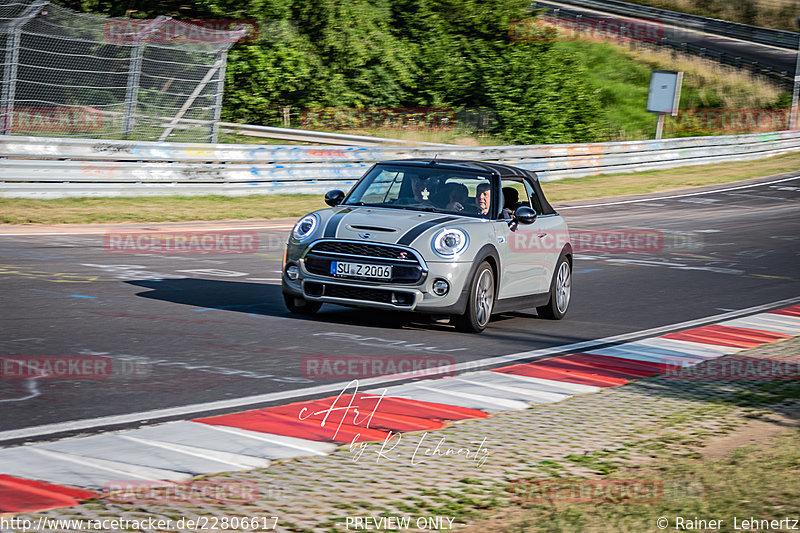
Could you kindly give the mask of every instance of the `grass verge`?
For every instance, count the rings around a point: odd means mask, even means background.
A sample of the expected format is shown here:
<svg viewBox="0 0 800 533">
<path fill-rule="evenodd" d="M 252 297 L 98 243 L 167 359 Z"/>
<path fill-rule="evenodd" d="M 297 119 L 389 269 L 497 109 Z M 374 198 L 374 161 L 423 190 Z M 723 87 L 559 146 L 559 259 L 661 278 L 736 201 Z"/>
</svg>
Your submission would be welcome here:
<svg viewBox="0 0 800 533">
<path fill-rule="evenodd" d="M 719 184 L 796 171 L 800 168 L 800 153 L 790 153 L 752 162 L 737 162 L 683 167 L 624 174 L 611 174 L 580 178 L 565 179 L 547 183 L 543 183 L 542 187 L 549 201 L 554 202 L 666 191 L 701 186 Z"/>
<path fill-rule="evenodd" d="M 92 198 L 73 198 L 46 200 L 0 198 L 0 224 L 69 224 L 235 220 L 298 217 L 308 212 L 325 207 L 321 195 L 258 195 L 239 197 L 211 195 L 188 197 Z M 697 186 L 717 184 L 794 171 L 800 168 L 800 153 L 791 153 L 753 162 L 736 162 L 622 174 L 613 174 L 560 180 L 543 184 L 547 199 L 553 202 L 665 191 Z"/>
<path fill-rule="evenodd" d="M 743 520 L 768 520 L 795 519 L 800 513 L 800 485 L 796 482 L 800 460 L 800 431 L 793 429 L 758 445 L 738 448 L 722 459 L 710 461 L 698 453 L 681 456 L 667 452 L 646 466 L 622 470 L 605 479 L 609 481 L 638 479 L 644 483 L 656 481 L 663 489 L 662 496 L 653 501 L 632 502 L 608 501 L 581 503 L 551 500 L 546 503 L 522 503 L 501 510 L 502 516 L 467 527 L 466 532 L 481 531 L 508 533 L 540 531 L 553 532 L 658 531 L 657 520 L 668 523 L 668 530 L 711 530 L 734 531 L 734 516 L 741 531 Z M 722 520 L 718 527 L 710 527 L 710 520 Z M 665 441 L 666 447 L 674 450 L 673 442 Z M 788 529 L 784 522 L 783 528 L 772 527 L 783 531 Z M 571 495 L 566 490 L 561 495 Z M 704 526 L 699 520 L 707 520 Z"/>
<path fill-rule="evenodd" d="M 592 66 L 586 70 L 590 83 L 596 87 L 602 103 L 604 116 L 611 132 L 611 140 L 638 140 L 651 138 L 658 117 L 646 110 L 650 74 L 652 69 L 678 70 L 684 72 L 679 115 L 669 120 L 664 132 L 665 138 L 702 134 L 707 135 L 751 132 L 743 124 L 738 131 L 728 131 L 722 128 L 693 131 L 686 127 L 687 110 L 727 111 L 788 108 L 792 96 L 779 87 L 742 71 L 723 66 L 710 60 L 677 54 L 665 49 L 632 43 L 628 46 L 618 42 L 571 38 L 559 41 L 555 44 L 578 58 L 582 64 Z"/>
</svg>

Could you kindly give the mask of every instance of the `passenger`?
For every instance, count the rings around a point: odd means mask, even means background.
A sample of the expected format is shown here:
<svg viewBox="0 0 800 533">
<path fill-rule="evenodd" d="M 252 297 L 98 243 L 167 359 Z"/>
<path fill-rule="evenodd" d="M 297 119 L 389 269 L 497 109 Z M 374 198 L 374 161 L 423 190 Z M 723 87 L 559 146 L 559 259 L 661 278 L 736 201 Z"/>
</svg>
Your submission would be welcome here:
<svg viewBox="0 0 800 533">
<path fill-rule="evenodd" d="M 414 199 L 417 203 L 422 203 L 424 204 L 429 203 L 430 198 L 434 191 L 429 190 L 429 181 L 428 176 L 416 174 L 412 174 L 411 177 L 411 188 L 413 193 Z"/>
<path fill-rule="evenodd" d="M 451 183 L 446 186 L 447 197 L 446 195 L 447 203 L 445 207 L 446 210 L 459 212 L 463 210 L 468 201 L 469 193 L 467 188 L 465 185 L 457 183 Z"/>
<path fill-rule="evenodd" d="M 503 195 L 504 203 L 503 209 L 505 218 L 512 218 L 517 205 L 519 202 L 519 194 L 518 190 L 512 187 L 503 187 L 502 190 Z"/>
</svg>

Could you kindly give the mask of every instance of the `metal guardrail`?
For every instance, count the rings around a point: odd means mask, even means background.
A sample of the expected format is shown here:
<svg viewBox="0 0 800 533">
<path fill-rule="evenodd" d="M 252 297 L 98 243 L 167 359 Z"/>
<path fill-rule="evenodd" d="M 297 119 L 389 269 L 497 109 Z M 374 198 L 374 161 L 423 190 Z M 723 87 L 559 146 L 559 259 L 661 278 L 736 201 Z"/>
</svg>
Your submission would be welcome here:
<svg viewBox="0 0 800 533">
<path fill-rule="evenodd" d="M 658 44 L 663 46 L 667 46 L 682 53 L 695 55 L 704 58 L 710 59 L 723 64 L 746 70 L 755 75 L 767 77 L 773 80 L 784 84 L 787 88 L 791 88 L 794 80 L 794 74 L 785 70 L 781 70 L 754 60 L 747 60 L 742 57 L 689 43 L 664 37 Z"/>
<path fill-rule="evenodd" d="M 661 23 L 668 23 L 676 27 L 695 30 L 738 39 L 750 42 L 794 50 L 797 50 L 799 34 L 794 32 L 761 27 L 696 15 L 614 0 L 558 0 L 559 3 L 597 9 L 607 12 L 625 15 L 655 19 Z"/>
<path fill-rule="evenodd" d="M 701 46 L 665 36 L 658 40 L 651 43 L 640 43 L 656 46 L 665 46 L 685 54 L 691 54 L 740 69 L 746 70 L 754 75 L 766 77 L 783 84 L 789 89 L 794 81 L 794 73 L 786 70 L 782 70 L 755 60 L 749 60 L 737 55 L 719 51 L 709 47 Z M 548 15 L 558 19 L 580 24 L 582 16 L 574 12 L 560 8 L 548 2 L 537 2 L 533 5 L 545 8 Z M 581 6 L 597 5 L 598 10 L 601 4 L 597 2 L 578 0 L 570 0 L 570 5 Z M 618 11 L 614 11 L 603 3 L 605 11 L 640 17 L 646 16 L 646 14 L 637 14 Z M 800 38 L 800 34 L 794 34 L 795 49 Z M 703 31 L 699 26 L 692 29 Z M 681 27 L 689 27 L 687 23 Z M 736 23 L 728 23 L 744 26 Z"/>
<path fill-rule="evenodd" d="M 419 142 L 387 138 L 307 130 L 274 127 L 224 122 L 217 123 L 223 132 L 246 136 L 284 140 L 340 145 L 344 143 L 354 146 L 399 145 L 450 146 L 446 144 Z"/>
<path fill-rule="evenodd" d="M 271 146 L 91 140 L 82 139 L 0 136 L 0 197 L 54 198 L 76 196 L 137 196 L 183 194 L 222 194 L 231 195 L 323 192 L 332 188 L 349 188 L 375 161 L 436 156 L 442 159 L 471 159 L 509 163 L 537 172 L 542 181 L 607 173 L 628 172 L 730 161 L 744 161 L 800 150 L 800 131 L 783 131 L 763 134 L 699 137 L 660 140 L 580 144 L 478 147 L 433 147 Z"/>
</svg>

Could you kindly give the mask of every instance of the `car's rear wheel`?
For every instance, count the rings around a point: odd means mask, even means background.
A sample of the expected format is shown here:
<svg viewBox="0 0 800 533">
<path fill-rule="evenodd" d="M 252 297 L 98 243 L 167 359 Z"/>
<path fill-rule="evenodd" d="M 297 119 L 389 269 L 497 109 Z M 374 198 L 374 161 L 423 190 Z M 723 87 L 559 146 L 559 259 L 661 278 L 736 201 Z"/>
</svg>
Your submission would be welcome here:
<svg viewBox="0 0 800 533">
<path fill-rule="evenodd" d="M 481 262 L 472 280 L 466 309 L 463 315 L 454 317 L 453 322 L 456 328 L 460 331 L 474 333 L 480 333 L 485 329 L 491 317 L 495 297 L 493 269 L 488 262 Z"/>
<path fill-rule="evenodd" d="M 306 315 L 311 315 L 317 312 L 321 308 L 322 304 L 321 302 L 317 302 L 309 301 L 303 298 L 294 296 L 283 292 L 284 301 L 286 306 L 291 313 Z"/>
<path fill-rule="evenodd" d="M 571 297 L 571 266 L 567 256 L 561 256 L 557 262 L 550 290 L 550 301 L 544 306 L 537 307 L 537 311 L 540 317 L 544 318 L 557 320 L 561 319 L 566 315 L 569 305 Z"/>
</svg>

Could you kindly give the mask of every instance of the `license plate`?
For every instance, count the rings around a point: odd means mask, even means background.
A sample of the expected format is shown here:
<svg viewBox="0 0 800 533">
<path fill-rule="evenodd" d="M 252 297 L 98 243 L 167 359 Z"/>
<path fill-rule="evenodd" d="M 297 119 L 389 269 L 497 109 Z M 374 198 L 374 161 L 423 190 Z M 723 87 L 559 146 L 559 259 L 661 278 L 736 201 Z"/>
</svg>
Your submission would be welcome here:
<svg viewBox="0 0 800 533">
<path fill-rule="evenodd" d="M 391 279 L 392 273 L 392 267 L 384 265 L 377 265 L 336 261 L 332 261 L 330 269 L 332 275 L 340 277 L 355 277 L 377 279 L 387 280 Z"/>
</svg>

